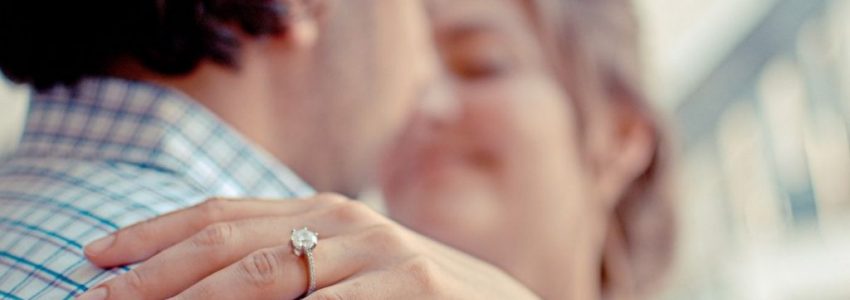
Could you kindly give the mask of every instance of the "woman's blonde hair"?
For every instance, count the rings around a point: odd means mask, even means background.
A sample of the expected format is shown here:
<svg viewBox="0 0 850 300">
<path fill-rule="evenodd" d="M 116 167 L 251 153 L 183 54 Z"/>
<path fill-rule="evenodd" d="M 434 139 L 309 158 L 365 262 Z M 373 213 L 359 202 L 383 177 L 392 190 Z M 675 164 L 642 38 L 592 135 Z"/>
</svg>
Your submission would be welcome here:
<svg viewBox="0 0 850 300">
<path fill-rule="evenodd" d="M 640 56 L 639 26 L 630 0 L 522 0 L 530 12 L 550 55 L 553 67 L 562 80 L 566 91 L 575 104 L 580 134 L 585 130 L 580 130 L 592 124 L 588 119 L 601 110 L 611 111 L 614 107 L 625 107 L 649 129 L 654 137 L 654 151 L 646 168 L 627 188 L 613 210 L 605 248 L 620 248 L 628 258 L 625 266 L 619 266 L 615 270 L 605 254 L 602 259 L 602 288 L 605 293 L 621 293 L 612 289 L 626 289 L 628 294 L 645 295 L 655 290 L 671 265 L 675 238 L 674 211 L 667 178 L 669 155 L 665 135 L 661 128 L 659 118 L 649 107 L 641 79 L 643 74 Z M 587 153 L 588 159 L 593 160 L 592 153 Z"/>
</svg>

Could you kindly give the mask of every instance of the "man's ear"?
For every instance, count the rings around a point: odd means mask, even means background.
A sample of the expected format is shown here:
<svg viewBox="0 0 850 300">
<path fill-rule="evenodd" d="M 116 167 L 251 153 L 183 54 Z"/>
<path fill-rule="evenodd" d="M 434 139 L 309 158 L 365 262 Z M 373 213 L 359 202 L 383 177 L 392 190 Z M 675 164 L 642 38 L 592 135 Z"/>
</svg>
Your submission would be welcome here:
<svg viewBox="0 0 850 300">
<path fill-rule="evenodd" d="M 283 27 L 287 29 L 286 33 L 278 38 L 287 45 L 296 48 L 310 48 L 314 46 L 318 38 L 320 24 L 326 14 L 327 0 L 277 0 L 284 1 L 287 9 L 287 14 L 282 18 Z"/>
<path fill-rule="evenodd" d="M 658 138 L 654 125 L 651 120 L 635 101 L 623 101 L 629 99 L 613 99 L 608 105 L 608 117 L 603 119 L 608 121 L 607 126 L 600 126 L 604 129 L 595 133 L 604 135 L 595 141 L 603 143 L 593 148 L 597 168 L 598 184 L 602 198 L 606 201 L 605 208 L 609 211 L 614 209 L 624 194 L 636 180 L 645 173 L 651 165 L 657 150 Z M 628 95 L 618 95 L 624 97 Z"/>
</svg>

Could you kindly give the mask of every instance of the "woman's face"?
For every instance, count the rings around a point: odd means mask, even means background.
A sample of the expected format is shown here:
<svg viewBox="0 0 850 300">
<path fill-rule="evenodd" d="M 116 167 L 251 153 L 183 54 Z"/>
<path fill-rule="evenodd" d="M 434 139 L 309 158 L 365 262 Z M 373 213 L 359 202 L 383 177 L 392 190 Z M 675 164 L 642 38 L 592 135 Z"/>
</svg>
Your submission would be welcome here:
<svg viewBox="0 0 850 300">
<path fill-rule="evenodd" d="M 575 244 L 586 242 L 583 234 L 593 213 L 588 174 L 581 158 L 574 114 L 571 103 L 547 64 L 539 41 L 520 1 L 512 0 L 432 0 L 430 4 L 434 35 L 444 67 L 445 82 L 434 95 L 442 98 L 440 108 L 424 107 L 416 113 L 403 136 L 386 160 L 383 176 L 383 185 L 389 216 L 417 231 L 491 262 L 526 281 L 534 281 L 537 273 L 566 267 L 561 263 L 576 250 Z"/>
</svg>

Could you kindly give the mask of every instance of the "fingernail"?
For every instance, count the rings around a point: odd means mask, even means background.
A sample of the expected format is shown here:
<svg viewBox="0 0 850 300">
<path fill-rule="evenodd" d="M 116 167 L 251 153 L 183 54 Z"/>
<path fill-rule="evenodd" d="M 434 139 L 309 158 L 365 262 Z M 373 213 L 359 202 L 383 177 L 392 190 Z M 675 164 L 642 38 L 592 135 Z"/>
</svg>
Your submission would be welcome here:
<svg viewBox="0 0 850 300">
<path fill-rule="evenodd" d="M 108 295 L 107 289 L 104 287 L 99 287 L 92 290 L 87 291 L 87 292 L 82 294 L 75 299 L 77 300 L 105 300 L 107 297 L 107 293 Z"/>
<path fill-rule="evenodd" d="M 93 242 L 86 246 L 84 251 L 88 254 L 92 254 L 95 255 L 103 252 L 112 246 L 115 239 L 114 235 L 109 235 Z"/>
</svg>

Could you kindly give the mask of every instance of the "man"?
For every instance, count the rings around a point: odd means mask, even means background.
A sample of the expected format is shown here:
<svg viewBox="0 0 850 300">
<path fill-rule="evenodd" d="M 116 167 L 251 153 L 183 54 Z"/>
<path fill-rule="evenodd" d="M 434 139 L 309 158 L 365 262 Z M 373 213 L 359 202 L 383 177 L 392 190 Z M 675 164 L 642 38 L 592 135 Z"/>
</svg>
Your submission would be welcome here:
<svg viewBox="0 0 850 300">
<path fill-rule="evenodd" d="M 372 168 L 386 143 L 395 135 L 414 103 L 431 80 L 433 64 L 423 9 L 418 1 L 323 0 L 263 0 L 129 1 L 98 0 L 94 1 L 4 1 L 0 6 L 0 70 L 13 81 L 36 87 L 20 149 L 0 166 L 0 299 L 67 298 L 78 295 L 117 271 L 104 271 L 89 264 L 84 258 L 83 245 L 121 227 L 197 203 L 212 196 L 288 198 L 310 196 L 314 189 L 354 195 L 373 177 Z"/>
</svg>

